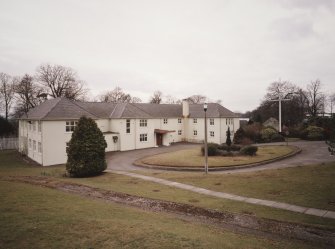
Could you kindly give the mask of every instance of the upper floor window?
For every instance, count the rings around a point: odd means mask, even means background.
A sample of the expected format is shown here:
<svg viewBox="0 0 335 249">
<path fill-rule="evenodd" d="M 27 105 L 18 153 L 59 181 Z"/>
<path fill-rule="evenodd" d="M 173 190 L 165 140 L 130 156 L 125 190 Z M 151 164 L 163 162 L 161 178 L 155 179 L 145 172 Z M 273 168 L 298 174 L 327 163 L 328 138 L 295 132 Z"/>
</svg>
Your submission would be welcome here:
<svg viewBox="0 0 335 249">
<path fill-rule="evenodd" d="M 193 135 L 196 136 L 198 135 L 197 130 L 193 130 Z"/>
<path fill-rule="evenodd" d="M 126 133 L 130 133 L 130 119 L 127 119 L 126 122 Z"/>
<path fill-rule="evenodd" d="M 140 142 L 143 142 L 148 141 L 147 138 L 147 134 L 140 134 Z"/>
<path fill-rule="evenodd" d="M 193 120 L 193 123 L 197 123 L 197 119 L 195 117 Z"/>
<path fill-rule="evenodd" d="M 210 131 L 210 137 L 214 137 L 215 133 L 214 135 L 214 131 Z"/>
<path fill-rule="evenodd" d="M 226 125 L 234 124 L 233 123 L 233 119 L 231 118 L 227 118 L 226 121 Z"/>
<path fill-rule="evenodd" d="M 178 123 L 182 123 L 182 119 L 180 118 L 178 118 Z"/>
<path fill-rule="evenodd" d="M 182 135 L 182 130 L 178 130 L 178 135 Z"/>
<path fill-rule="evenodd" d="M 38 132 L 41 132 L 41 121 L 38 121 Z"/>
<path fill-rule="evenodd" d="M 214 125 L 214 119 L 212 117 L 210 120 L 210 125 Z"/>
<path fill-rule="evenodd" d="M 66 121 L 66 132 L 73 132 L 74 130 L 77 125 L 78 121 Z"/>
<path fill-rule="evenodd" d="M 168 123 L 168 119 L 163 119 L 163 123 L 166 124 Z"/>
<path fill-rule="evenodd" d="M 140 122 L 140 127 L 147 127 L 147 120 L 145 119 L 141 119 Z"/>
</svg>

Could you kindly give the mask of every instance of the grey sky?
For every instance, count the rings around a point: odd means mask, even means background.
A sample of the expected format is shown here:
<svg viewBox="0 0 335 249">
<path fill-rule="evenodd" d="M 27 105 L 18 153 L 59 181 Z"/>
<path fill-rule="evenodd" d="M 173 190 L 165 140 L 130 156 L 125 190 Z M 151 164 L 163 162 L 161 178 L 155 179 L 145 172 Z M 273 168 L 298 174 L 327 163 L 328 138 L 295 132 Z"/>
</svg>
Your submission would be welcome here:
<svg viewBox="0 0 335 249">
<path fill-rule="evenodd" d="M 88 1 L 80 0 L 34 1 L 0 0 L 0 71 L 13 75 L 33 74 L 37 66 L 47 62 L 72 67 L 87 84 L 94 95 L 118 85 L 126 91 L 147 101 L 155 90 L 180 98 L 195 94 L 203 94 L 214 100 L 221 99 L 224 106 L 235 111 L 244 111 L 251 110 L 258 106 L 269 84 L 281 78 L 303 87 L 311 81 L 320 78 L 326 93 L 335 92 L 335 0 L 281 0 L 235 1 L 212 0 L 168 1 L 150 0 Z"/>
</svg>

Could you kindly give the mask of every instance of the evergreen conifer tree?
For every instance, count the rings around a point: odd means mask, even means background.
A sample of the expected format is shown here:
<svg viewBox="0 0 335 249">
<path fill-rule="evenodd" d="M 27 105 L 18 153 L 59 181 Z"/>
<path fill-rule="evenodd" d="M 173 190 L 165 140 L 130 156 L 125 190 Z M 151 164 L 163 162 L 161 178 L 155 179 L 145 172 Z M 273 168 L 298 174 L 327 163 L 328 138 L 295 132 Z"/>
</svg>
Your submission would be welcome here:
<svg viewBox="0 0 335 249">
<path fill-rule="evenodd" d="M 98 127 L 96 123 L 93 119 L 85 117 L 80 117 L 78 124 L 73 133 L 67 150 L 68 158 L 66 168 L 71 177 L 84 177 L 97 175 L 102 173 L 107 167 L 105 156 L 105 148 L 108 146 L 101 131 Z"/>
<path fill-rule="evenodd" d="M 231 138 L 230 128 L 228 126 L 228 129 L 226 133 L 227 137 L 226 140 L 226 144 L 229 146 L 231 146 L 232 143 Z"/>
</svg>

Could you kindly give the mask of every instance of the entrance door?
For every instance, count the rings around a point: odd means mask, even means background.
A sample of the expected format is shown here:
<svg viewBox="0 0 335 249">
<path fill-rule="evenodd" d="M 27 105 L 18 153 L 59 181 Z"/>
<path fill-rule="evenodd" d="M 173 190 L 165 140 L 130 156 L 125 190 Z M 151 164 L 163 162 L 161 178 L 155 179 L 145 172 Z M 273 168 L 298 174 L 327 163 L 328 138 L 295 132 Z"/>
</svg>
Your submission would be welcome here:
<svg viewBox="0 0 335 249">
<path fill-rule="evenodd" d="M 162 146 L 163 142 L 163 134 L 156 133 L 156 142 L 157 146 Z"/>
</svg>

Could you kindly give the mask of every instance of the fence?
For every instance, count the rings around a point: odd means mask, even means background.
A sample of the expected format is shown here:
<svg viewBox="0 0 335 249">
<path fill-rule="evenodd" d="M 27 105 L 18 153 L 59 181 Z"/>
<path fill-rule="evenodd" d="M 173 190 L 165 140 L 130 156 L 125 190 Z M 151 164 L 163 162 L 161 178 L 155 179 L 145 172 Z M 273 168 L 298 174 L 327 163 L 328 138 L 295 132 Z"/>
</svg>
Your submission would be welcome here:
<svg viewBox="0 0 335 249">
<path fill-rule="evenodd" d="M 3 137 L 1 138 L 0 136 L 0 150 L 11 149 L 18 149 L 18 138 L 16 137 Z"/>
</svg>

